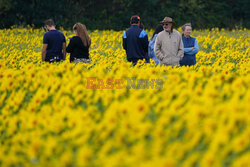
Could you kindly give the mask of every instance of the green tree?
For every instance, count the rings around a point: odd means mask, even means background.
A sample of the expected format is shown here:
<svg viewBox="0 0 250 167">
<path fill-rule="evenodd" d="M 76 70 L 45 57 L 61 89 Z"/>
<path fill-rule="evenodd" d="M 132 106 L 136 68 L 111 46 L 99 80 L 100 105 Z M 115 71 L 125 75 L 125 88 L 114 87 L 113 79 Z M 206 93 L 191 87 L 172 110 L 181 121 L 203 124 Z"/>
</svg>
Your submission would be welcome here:
<svg viewBox="0 0 250 167">
<path fill-rule="evenodd" d="M 76 22 L 80 22 L 86 25 L 88 29 L 106 29 L 125 30 L 129 25 L 129 20 L 132 15 L 138 14 L 142 19 L 143 24 L 148 28 L 155 28 L 165 16 L 173 17 L 178 27 L 187 22 L 191 22 L 194 28 L 205 28 L 220 27 L 233 28 L 237 26 L 250 27 L 250 0 L 208 0 L 133 0 L 63 0 L 60 1 L 52 0 L 0 0 L 0 28 L 9 27 L 13 25 L 31 25 L 36 27 L 40 27 L 43 25 L 43 21 L 49 18 L 54 19 L 58 26 L 62 26 L 66 28 L 71 28 Z"/>
</svg>

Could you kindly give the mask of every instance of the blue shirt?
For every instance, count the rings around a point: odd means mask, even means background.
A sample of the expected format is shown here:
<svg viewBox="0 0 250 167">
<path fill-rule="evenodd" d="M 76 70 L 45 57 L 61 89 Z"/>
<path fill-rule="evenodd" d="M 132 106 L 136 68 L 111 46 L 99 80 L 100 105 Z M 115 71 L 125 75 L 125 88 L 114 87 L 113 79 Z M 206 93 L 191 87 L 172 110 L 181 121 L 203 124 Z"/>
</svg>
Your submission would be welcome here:
<svg viewBox="0 0 250 167">
<path fill-rule="evenodd" d="M 50 30 L 50 31 L 45 33 L 43 39 L 43 44 L 48 44 L 46 51 L 46 59 L 53 59 L 55 57 L 59 57 L 59 59 L 62 59 L 63 57 L 62 49 L 63 43 L 65 43 L 66 42 L 65 37 L 62 32 L 61 32 L 57 30 Z"/>
<path fill-rule="evenodd" d="M 154 51 L 154 46 L 156 39 L 156 38 L 158 34 L 155 34 L 153 38 L 149 43 L 148 50 L 148 54 L 149 58 L 153 59 L 158 66 L 159 62 L 159 61 L 156 57 Z"/>
</svg>

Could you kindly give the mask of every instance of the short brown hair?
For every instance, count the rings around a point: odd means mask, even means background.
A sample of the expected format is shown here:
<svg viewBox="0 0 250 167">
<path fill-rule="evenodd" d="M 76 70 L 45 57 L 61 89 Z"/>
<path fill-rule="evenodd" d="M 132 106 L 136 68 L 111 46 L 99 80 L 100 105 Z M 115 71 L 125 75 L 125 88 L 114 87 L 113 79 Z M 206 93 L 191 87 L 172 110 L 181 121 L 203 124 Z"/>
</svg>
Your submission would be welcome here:
<svg viewBox="0 0 250 167">
<path fill-rule="evenodd" d="M 52 27 L 50 26 L 55 26 L 55 24 L 53 20 L 51 19 L 49 19 L 45 21 L 44 24 L 49 26 Z"/>
</svg>

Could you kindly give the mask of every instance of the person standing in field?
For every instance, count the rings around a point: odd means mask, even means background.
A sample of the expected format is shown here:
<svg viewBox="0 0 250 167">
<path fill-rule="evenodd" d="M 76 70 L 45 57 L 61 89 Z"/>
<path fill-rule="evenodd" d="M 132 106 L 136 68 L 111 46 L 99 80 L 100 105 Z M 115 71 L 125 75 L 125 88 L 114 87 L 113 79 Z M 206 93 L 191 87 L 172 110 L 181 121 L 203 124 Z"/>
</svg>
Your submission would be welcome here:
<svg viewBox="0 0 250 167">
<path fill-rule="evenodd" d="M 144 62 L 149 63 L 150 61 L 150 59 L 148 55 L 148 52 L 146 52 L 145 55 L 145 59 L 146 61 Z M 139 27 L 140 28 L 143 30 L 145 30 L 145 27 L 143 23 L 141 21 Z"/>
<path fill-rule="evenodd" d="M 91 63 L 91 61 L 89 57 L 89 48 L 91 44 L 91 40 L 88 34 L 86 26 L 80 23 L 76 23 L 73 27 L 73 29 L 75 36 L 70 40 L 69 44 L 66 49 L 67 52 L 71 54 L 70 57 L 70 61 L 73 62 L 77 63 L 80 62 L 87 63 Z"/>
<path fill-rule="evenodd" d="M 51 62 L 57 62 L 61 60 L 65 60 L 66 56 L 66 42 L 65 37 L 63 33 L 55 29 L 56 26 L 53 20 L 51 19 L 45 21 L 45 28 L 47 32 L 44 35 L 43 39 L 42 54 L 42 61 Z"/>
<path fill-rule="evenodd" d="M 157 66 L 159 63 L 159 61 L 156 57 L 154 51 L 154 47 L 157 35 L 162 31 L 164 30 L 162 25 L 159 25 L 154 32 L 152 37 L 150 41 L 149 40 L 148 53 L 149 58 L 150 58 L 154 60 Z"/>
<path fill-rule="evenodd" d="M 179 62 L 182 58 L 184 55 L 184 50 L 181 36 L 179 32 L 172 29 L 174 28 L 175 24 L 172 19 L 173 18 L 167 17 L 165 17 L 161 23 L 163 26 L 164 31 L 161 32 L 157 35 L 156 40 L 154 47 L 154 50 L 156 58 L 159 60 L 160 64 L 160 65 L 179 66 Z"/>
<path fill-rule="evenodd" d="M 191 23 L 187 23 L 182 26 L 183 36 L 182 34 L 182 39 L 184 47 L 184 56 L 180 62 L 181 67 L 182 66 L 186 66 L 195 65 L 196 63 L 196 54 L 198 53 L 199 49 L 198 43 L 196 39 L 196 38 L 190 36 L 192 31 Z"/>
<path fill-rule="evenodd" d="M 135 16 L 132 16 L 130 21 L 131 27 L 123 33 L 123 48 L 126 50 L 127 58 L 128 61 L 133 63 L 133 65 L 136 65 L 138 60 L 148 59 L 146 54 L 148 50 L 148 36 L 146 32 L 142 29 L 139 27 L 141 22 L 140 17 L 137 15 L 133 15 Z"/>
</svg>

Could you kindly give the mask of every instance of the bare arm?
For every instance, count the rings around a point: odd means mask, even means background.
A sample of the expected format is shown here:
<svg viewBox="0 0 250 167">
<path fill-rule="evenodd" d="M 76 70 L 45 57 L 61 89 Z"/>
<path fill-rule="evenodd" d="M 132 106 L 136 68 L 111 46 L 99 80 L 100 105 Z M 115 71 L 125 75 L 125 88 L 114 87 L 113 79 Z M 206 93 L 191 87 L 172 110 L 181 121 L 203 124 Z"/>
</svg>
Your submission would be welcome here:
<svg viewBox="0 0 250 167">
<path fill-rule="evenodd" d="M 64 42 L 63 45 L 63 60 L 67 59 L 66 58 L 66 42 Z"/>
<path fill-rule="evenodd" d="M 42 61 L 45 61 L 46 55 L 46 51 L 48 44 L 43 44 L 42 47 Z"/>
</svg>

